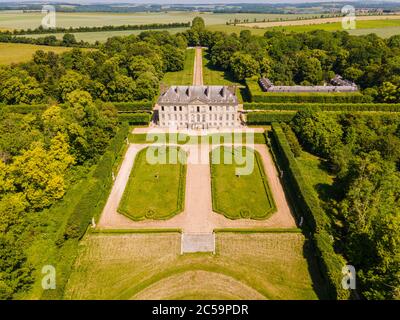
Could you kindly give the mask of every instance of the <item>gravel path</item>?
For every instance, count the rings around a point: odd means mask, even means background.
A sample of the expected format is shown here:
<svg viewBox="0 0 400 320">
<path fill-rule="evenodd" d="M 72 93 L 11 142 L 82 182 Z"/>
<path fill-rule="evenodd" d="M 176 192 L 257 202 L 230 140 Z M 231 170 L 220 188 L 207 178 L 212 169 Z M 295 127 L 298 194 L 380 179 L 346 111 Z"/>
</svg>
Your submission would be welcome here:
<svg viewBox="0 0 400 320">
<path fill-rule="evenodd" d="M 202 58 L 202 48 L 200 47 L 196 47 L 195 59 L 194 64 L 193 83 L 193 85 L 203 85 L 203 72 L 202 67 L 203 69 Z"/>
</svg>

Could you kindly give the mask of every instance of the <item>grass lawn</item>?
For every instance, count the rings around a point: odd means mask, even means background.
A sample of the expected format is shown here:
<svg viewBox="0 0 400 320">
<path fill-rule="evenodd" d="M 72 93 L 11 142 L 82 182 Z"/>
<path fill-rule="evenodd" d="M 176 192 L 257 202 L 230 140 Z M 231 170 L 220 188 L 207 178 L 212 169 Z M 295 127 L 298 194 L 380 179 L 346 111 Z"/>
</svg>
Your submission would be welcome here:
<svg viewBox="0 0 400 320">
<path fill-rule="evenodd" d="M 33 54 L 38 50 L 42 50 L 46 52 L 52 51 L 56 53 L 62 53 L 66 51 L 71 50 L 71 48 L 61 47 L 57 47 L 45 46 L 26 44 L 4 43 L 0 43 L 0 64 L 6 64 L 26 62 L 32 59 Z"/>
<path fill-rule="evenodd" d="M 213 205 L 214 211 L 222 214 L 229 219 L 249 218 L 254 219 L 267 219 L 276 209 L 275 204 L 264 171 L 262 161 L 258 152 L 249 149 L 252 156 L 247 157 L 246 161 L 254 161 L 254 168 L 251 173 L 252 174 L 236 176 L 236 168 L 244 166 L 239 164 L 236 158 L 232 156 L 233 152 L 241 152 L 245 157 L 245 147 L 239 147 L 234 149 L 230 147 L 220 147 L 213 150 L 210 155 L 212 161 L 211 166 Z M 232 159 L 232 164 L 228 164 L 228 159 Z M 220 156 L 220 161 L 215 157 Z"/>
<path fill-rule="evenodd" d="M 121 201 L 118 211 L 123 214 L 134 220 L 152 219 L 157 220 L 170 218 L 183 210 L 184 206 L 185 181 L 186 173 L 186 165 L 179 163 L 174 164 L 170 163 L 164 164 L 151 164 L 147 162 L 146 156 L 148 150 L 154 152 L 157 157 L 160 152 L 166 152 L 167 160 L 178 150 L 184 158 L 184 151 L 175 147 L 167 147 L 166 151 L 162 151 L 163 149 L 155 147 L 149 147 L 139 152 L 137 156 L 128 182 Z"/>
<path fill-rule="evenodd" d="M 186 51 L 186 55 L 185 59 L 184 70 L 175 72 L 169 72 L 165 74 L 162 83 L 164 83 L 168 85 L 192 85 L 193 83 L 194 60 L 195 56 L 195 50 L 193 49 L 189 49 L 187 50 Z"/>
<path fill-rule="evenodd" d="M 135 234 L 113 235 L 95 234 L 86 236 L 80 246 L 80 254 L 76 262 L 65 293 L 64 299 L 315 299 L 324 297 L 321 293 L 320 279 L 314 277 L 319 273 L 308 271 L 313 269 L 310 258 L 310 248 L 301 233 L 274 233 L 252 234 L 218 233 L 216 237 L 217 254 L 192 254 L 180 255 L 180 234 L 168 233 L 170 234 Z"/>
<path fill-rule="evenodd" d="M 317 195 L 322 201 L 330 198 L 329 194 L 332 192 L 332 188 L 334 176 L 330 175 L 325 168 L 325 162 L 318 157 L 302 150 L 301 157 L 295 158 L 301 170 L 303 175 L 307 180 L 313 187 Z"/>
</svg>

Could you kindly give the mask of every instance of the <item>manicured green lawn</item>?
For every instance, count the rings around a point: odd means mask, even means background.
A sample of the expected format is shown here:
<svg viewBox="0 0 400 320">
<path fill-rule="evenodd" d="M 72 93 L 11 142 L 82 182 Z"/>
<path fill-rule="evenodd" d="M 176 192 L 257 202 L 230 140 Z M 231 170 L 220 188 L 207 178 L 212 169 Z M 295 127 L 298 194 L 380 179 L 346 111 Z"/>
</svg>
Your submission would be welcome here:
<svg viewBox="0 0 400 320">
<path fill-rule="evenodd" d="M 167 219 L 181 212 L 184 207 L 185 179 L 186 173 L 186 165 L 179 162 L 174 164 L 169 161 L 165 164 L 150 164 L 147 160 L 147 150 L 154 152 L 156 156 L 162 152 L 166 152 L 166 160 L 179 151 L 184 158 L 184 151 L 175 147 L 167 147 L 166 149 L 154 147 L 149 147 L 139 152 L 136 157 L 134 165 L 120 204 L 118 211 L 123 214 L 134 220 L 155 219 L 153 220 Z"/>
<path fill-rule="evenodd" d="M 221 214 L 230 219 L 250 218 L 253 219 L 267 219 L 276 209 L 275 204 L 264 171 L 262 161 L 259 154 L 252 149 L 248 149 L 252 156 L 247 157 L 246 161 L 254 161 L 254 168 L 250 174 L 237 176 L 236 168 L 245 166 L 243 164 L 239 164 L 236 158 L 232 156 L 234 152 L 242 152 L 243 157 L 245 154 L 245 147 L 239 147 L 234 149 L 230 147 L 220 147 L 213 150 L 210 155 L 211 165 L 212 184 L 213 206 L 214 211 Z M 227 159 L 232 159 L 232 164 L 228 164 Z M 217 157 L 219 153 L 220 160 L 218 163 Z"/>
<path fill-rule="evenodd" d="M 163 79 L 162 82 L 163 83 L 167 85 L 192 85 L 193 81 L 194 62 L 195 54 L 195 50 L 193 49 L 187 49 L 186 52 L 184 70 L 175 72 L 169 72 L 165 74 Z"/>
</svg>

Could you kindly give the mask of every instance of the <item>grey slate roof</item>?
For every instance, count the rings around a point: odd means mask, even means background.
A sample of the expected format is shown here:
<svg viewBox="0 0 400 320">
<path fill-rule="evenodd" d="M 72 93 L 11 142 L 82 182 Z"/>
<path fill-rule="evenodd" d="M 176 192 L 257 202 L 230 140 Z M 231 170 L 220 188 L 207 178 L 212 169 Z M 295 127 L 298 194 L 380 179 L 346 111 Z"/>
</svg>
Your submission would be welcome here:
<svg viewBox="0 0 400 320">
<path fill-rule="evenodd" d="M 270 92 L 294 92 L 292 93 L 301 92 L 351 92 L 358 91 L 358 87 L 354 83 L 344 79 L 340 75 L 336 75 L 333 79 L 330 80 L 331 85 L 319 86 L 303 86 L 299 85 L 289 86 L 276 86 L 267 78 L 261 78 L 259 81 L 260 86 L 262 87 L 263 91 Z"/>
<path fill-rule="evenodd" d="M 161 94 L 158 100 L 158 105 L 167 104 L 189 104 L 195 101 L 199 101 L 205 104 L 238 104 L 238 99 L 234 92 L 230 87 L 226 86 L 171 86 L 165 93 Z"/>
</svg>

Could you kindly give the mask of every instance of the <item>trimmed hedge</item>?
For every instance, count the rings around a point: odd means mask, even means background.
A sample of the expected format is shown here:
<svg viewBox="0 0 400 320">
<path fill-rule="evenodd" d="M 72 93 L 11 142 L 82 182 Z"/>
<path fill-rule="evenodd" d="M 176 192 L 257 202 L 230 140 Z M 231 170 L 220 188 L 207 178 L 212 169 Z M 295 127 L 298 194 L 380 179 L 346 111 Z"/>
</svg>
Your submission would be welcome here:
<svg viewBox="0 0 400 320">
<path fill-rule="evenodd" d="M 151 118 L 151 114 L 147 113 L 119 113 L 118 116 L 118 120 L 121 122 L 126 122 L 130 124 L 143 125 L 147 124 L 150 122 Z"/>
<path fill-rule="evenodd" d="M 372 102 L 372 97 L 363 95 L 359 92 L 339 93 L 340 92 L 332 93 L 319 93 L 321 92 L 313 93 L 281 93 L 263 92 L 258 83 L 258 77 L 254 77 L 246 79 L 246 84 L 248 92 L 249 97 L 251 102 L 264 102 L 277 103 L 288 102 L 301 103 L 305 102 L 320 103 L 351 103 Z"/>
<path fill-rule="evenodd" d="M 112 178 L 112 171 L 115 163 L 118 158 L 121 151 L 124 146 L 127 135 L 128 136 L 130 129 L 128 123 L 123 123 L 114 137 L 106 151 L 99 161 L 93 175 L 93 182 L 89 189 L 84 191 L 82 197 L 69 218 L 64 230 L 61 240 L 75 238 L 79 239 L 83 237 L 91 221 L 92 217 L 98 218 L 102 211 L 113 183 Z"/>
<path fill-rule="evenodd" d="M 115 102 L 113 103 L 116 108 L 119 112 L 129 112 L 148 111 L 152 111 L 153 107 L 153 102 L 151 101 L 134 101 L 132 102 Z"/>
<path fill-rule="evenodd" d="M 313 103 L 244 103 L 244 110 L 286 110 L 299 111 L 303 110 L 307 108 L 317 108 L 323 111 L 377 111 L 396 112 L 400 112 L 400 104 L 369 103 L 353 103 L 355 104 L 347 103 L 329 103 L 325 104 Z"/>
<path fill-rule="evenodd" d="M 246 123 L 249 125 L 259 125 L 270 124 L 273 122 L 290 122 L 293 118 L 295 116 L 296 112 L 267 112 L 263 111 L 265 112 L 251 112 L 246 115 Z"/>
<path fill-rule="evenodd" d="M 320 201 L 316 195 L 311 185 L 307 183 L 303 176 L 283 131 L 279 124 L 273 122 L 272 130 L 274 141 L 277 151 L 277 157 L 283 166 L 284 172 L 283 179 L 288 190 L 295 205 L 297 218 L 304 217 L 304 227 L 312 233 L 312 241 L 316 250 L 319 264 L 324 277 L 329 285 L 329 291 L 332 298 L 341 299 L 348 299 L 350 295 L 349 291 L 342 288 L 341 282 L 343 275 L 341 272 L 342 268 L 346 263 L 343 257 L 335 253 L 333 239 L 329 232 L 330 226 L 329 218 L 320 205 Z"/>
</svg>

